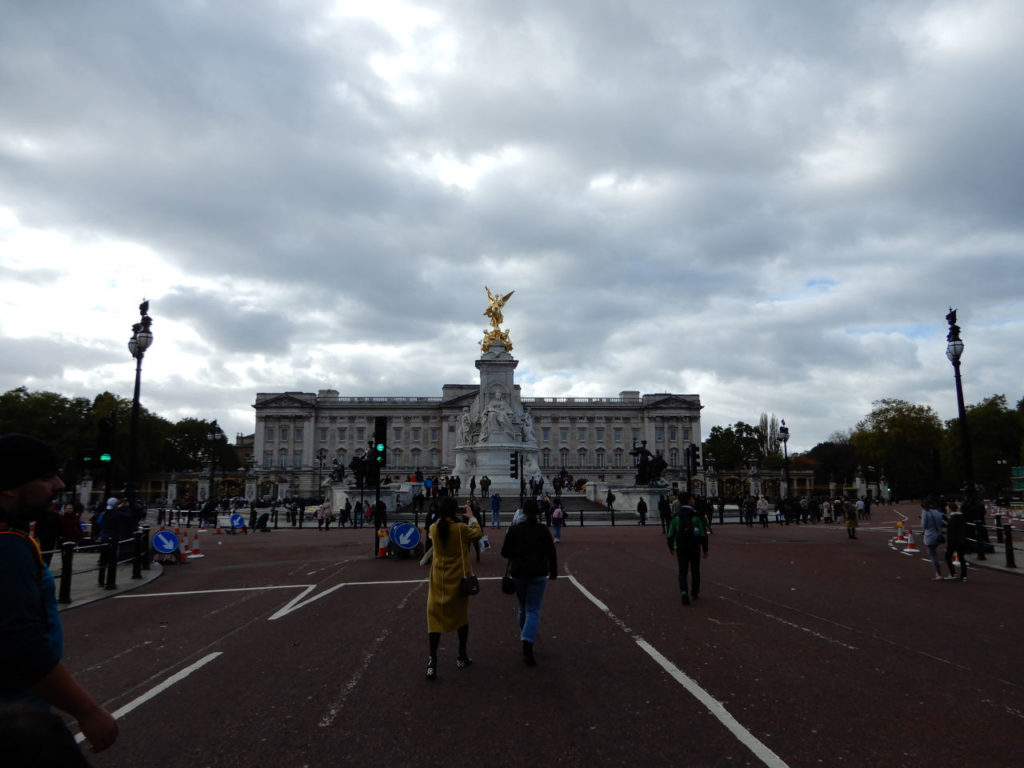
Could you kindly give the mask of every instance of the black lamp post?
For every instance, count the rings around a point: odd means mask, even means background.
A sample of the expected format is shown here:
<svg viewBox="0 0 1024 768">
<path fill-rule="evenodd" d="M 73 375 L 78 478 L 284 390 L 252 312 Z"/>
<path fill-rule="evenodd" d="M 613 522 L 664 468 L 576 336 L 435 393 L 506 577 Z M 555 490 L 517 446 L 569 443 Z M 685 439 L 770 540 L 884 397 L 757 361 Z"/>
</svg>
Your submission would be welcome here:
<svg viewBox="0 0 1024 768">
<path fill-rule="evenodd" d="M 783 445 L 784 454 L 782 499 L 785 501 L 789 499 L 789 482 L 788 459 L 788 450 L 787 445 L 789 437 L 789 429 L 786 425 L 784 418 L 779 428 L 779 438 Z"/>
<path fill-rule="evenodd" d="M 215 502 L 215 482 L 216 460 L 216 450 L 224 435 L 216 420 L 214 420 L 207 438 L 209 445 L 210 470 L 208 496 L 208 502 Z"/>
<path fill-rule="evenodd" d="M 958 409 L 958 414 L 961 430 L 962 447 L 964 462 L 965 493 L 967 497 L 973 496 L 975 489 L 973 466 L 969 435 L 963 395 L 960 368 L 960 361 L 964 348 L 964 344 L 960 338 L 960 329 L 957 323 L 956 310 L 951 308 L 946 317 L 949 328 L 946 355 L 952 364 L 954 370 Z"/>
<path fill-rule="evenodd" d="M 125 486 L 131 509 L 135 509 L 137 489 L 137 469 L 138 427 L 140 404 L 141 372 L 142 363 L 145 353 L 152 343 L 153 339 L 151 328 L 152 320 L 148 315 L 149 303 L 146 299 L 139 305 L 140 321 L 132 325 L 132 336 L 127 344 L 132 356 L 136 359 L 136 370 L 130 428 L 129 463 L 128 480 Z"/>
</svg>

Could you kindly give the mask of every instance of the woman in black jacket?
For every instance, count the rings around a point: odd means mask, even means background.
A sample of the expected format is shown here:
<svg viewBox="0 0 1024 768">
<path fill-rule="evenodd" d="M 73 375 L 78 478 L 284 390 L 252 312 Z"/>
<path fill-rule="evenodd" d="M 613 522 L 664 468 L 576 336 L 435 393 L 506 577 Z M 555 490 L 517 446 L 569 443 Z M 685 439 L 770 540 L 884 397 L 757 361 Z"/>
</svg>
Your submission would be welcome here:
<svg viewBox="0 0 1024 768">
<path fill-rule="evenodd" d="M 523 506 L 524 521 L 509 528 L 502 546 L 501 555 L 510 561 L 510 575 L 515 582 L 518 602 L 518 620 L 521 631 L 522 651 L 525 663 L 531 667 L 536 665 L 533 650 L 539 619 L 539 615 L 548 578 L 557 579 L 557 556 L 553 539 L 546 526 L 538 522 L 539 507 L 535 500 L 526 500 Z"/>
</svg>

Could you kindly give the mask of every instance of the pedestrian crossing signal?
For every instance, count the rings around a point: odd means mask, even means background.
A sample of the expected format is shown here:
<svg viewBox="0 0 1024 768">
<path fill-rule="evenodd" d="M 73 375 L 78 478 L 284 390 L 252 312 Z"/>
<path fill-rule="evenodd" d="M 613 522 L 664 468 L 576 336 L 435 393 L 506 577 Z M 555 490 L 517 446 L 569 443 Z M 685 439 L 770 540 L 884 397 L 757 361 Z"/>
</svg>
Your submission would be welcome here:
<svg viewBox="0 0 1024 768">
<path fill-rule="evenodd" d="M 510 455 L 510 477 L 516 480 L 519 476 L 519 456 L 518 452 L 512 452 Z"/>
</svg>

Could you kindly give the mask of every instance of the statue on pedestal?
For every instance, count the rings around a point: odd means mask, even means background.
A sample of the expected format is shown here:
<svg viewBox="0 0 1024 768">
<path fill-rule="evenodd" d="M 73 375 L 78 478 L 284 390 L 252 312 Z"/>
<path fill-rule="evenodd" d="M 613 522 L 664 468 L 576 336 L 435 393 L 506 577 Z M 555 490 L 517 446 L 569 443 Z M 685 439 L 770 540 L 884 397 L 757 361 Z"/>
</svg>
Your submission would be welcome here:
<svg viewBox="0 0 1024 768">
<path fill-rule="evenodd" d="M 494 294 L 485 286 L 488 297 L 489 305 L 483 314 L 490 318 L 490 328 L 485 331 L 482 343 L 482 351 L 486 354 L 489 350 L 490 344 L 498 342 L 504 345 L 507 353 L 513 351 L 508 331 L 500 328 L 503 318 L 502 309 L 509 298 L 513 295 L 514 291 L 504 295 Z"/>
</svg>

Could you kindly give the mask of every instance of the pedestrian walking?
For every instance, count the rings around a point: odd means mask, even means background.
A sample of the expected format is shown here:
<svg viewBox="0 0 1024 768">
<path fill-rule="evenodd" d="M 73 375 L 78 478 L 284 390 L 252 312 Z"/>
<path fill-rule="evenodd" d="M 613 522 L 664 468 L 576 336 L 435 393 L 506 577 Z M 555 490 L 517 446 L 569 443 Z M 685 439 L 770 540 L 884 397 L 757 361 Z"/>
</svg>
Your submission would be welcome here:
<svg viewBox="0 0 1024 768">
<path fill-rule="evenodd" d="M 645 526 L 646 524 L 646 519 L 648 511 L 648 507 L 646 501 L 641 497 L 637 505 L 637 511 L 639 518 L 638 525 Z"/>
<path fill-rule="evenodd" d="M 496 492 L 490 496 L 491 516 L 491 523 L 492 527 L 500 527 L 501 495 Z"/>
<path fill-rule="evenodd" d="M 934 497 L 927 497 L 922 503 L 921 526 L 923 533 L 924 544 L 934 569 L 935 574 L 932 579 L 938 581 L 943 580 L 938 553 L 938 547 L 942 540 L 943 515 L 937 508 L 938 504 Z"/>
<path fill-rule="evenodd" d="M 858 517 L 856 505 L 844 503 L 843 507 L 848 538 L 852 539 L 856 539 L 856 530 L 858 526 Z"/>
<path fill-rule="evenodd" d="M 561 539 L 561 532 L 565 522 L 565 512 L 560 499 L 556 497 L 551 512 L 551 523 L 553 530 L 553 536 L 555 543 L 559 543 Z"/>
<path fill-rule="evenodd" d="M 950 501 L 946 507 L 947 515 L 947 546 L 945 554 L 945 559 L 949 573 L 949 579 L 954 580 L 967 581 L 967 561 L 965 556 L 967 539 L 967 523 L 966 518 L 956 501 Z M 960 569 L 958 578 L 954 564 L 954 555 L 958 558 Z"/>
<path fill-rule="evenodd" d="M 678 561 L 678 582 L 682 605 L 691 605 L 691 600 L 698 600 L 701 586 L 700 568 L 702 559 L 708 556 L 708 533 L 703 519 L 696 511 L 692 494 L 683 494 L 678 516 L 674 516 L 670 522 L 667 537 L 666 537 L 670 553 L 674 553 Z"/>
<path fill-rule="evenodd" d="M 524 662 L 531 667 L 536 665 L 534 651 L 541 607 L 548 580 L 557 578 L 557 553 L 551 533 L 539 520 L 539 506 L 535 500 L 527 499 L 522 509 L 524 520 L 519 524 L 511 526 L 502 545 L 501 556 L 509 560 L 509 574 L 515 584 L 518 607 L 517 615 Z"/>
<path fill-rule="evenodd" d="M 759 522 L 763 528 L 768 528 L 769 525 L 768 520 L 770 504 L 764 496 L 760 495 L 757 501 L 756 506 Z"/>
<path fill-rule="evenodd" d="M 426 678 L 433 681 L 437 676 L 437 656 L 441 634 L 455 631 L 458 637 L 457 667 L 462 670 L 471 664 L 467 649 L 469 626 L 469 596 L 460 592 L 461 580 L 472 573 L 467 546 L 482 537 L 482 530 L 474 516 L 472 506 L 467 502 L 463 510 L 469 524 L 458 521 L 459 508 L 454 498 L 447 495 L 439 500 L 438 509 L 440 517 L 430 528 L 430 537 L 432 544 L 427 602 L 427 621 L 429 652 Z"/>
</svg>

